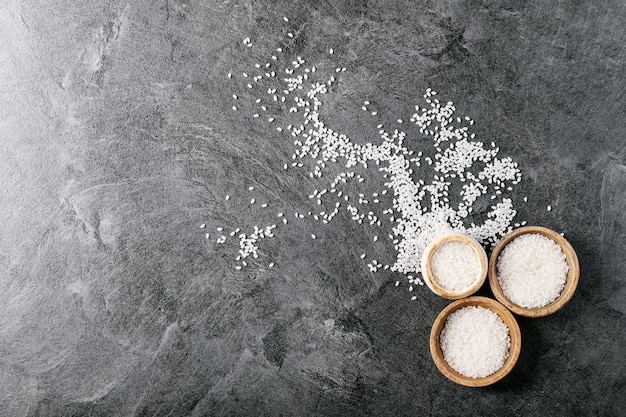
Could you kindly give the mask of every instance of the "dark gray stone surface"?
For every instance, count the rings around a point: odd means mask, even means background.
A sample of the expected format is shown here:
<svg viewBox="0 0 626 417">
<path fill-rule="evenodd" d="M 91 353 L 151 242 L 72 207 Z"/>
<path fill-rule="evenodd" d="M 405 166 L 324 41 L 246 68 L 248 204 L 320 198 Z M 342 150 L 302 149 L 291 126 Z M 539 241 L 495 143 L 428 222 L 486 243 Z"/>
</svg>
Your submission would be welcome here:
<svg viewBox="0 0 626 417">
<path fill-rule="evenodd" d="M 4 0 L 0 6 L 0 208 L 3 215 L 0 248 L 0 416 L 221 416 L 588 415 L 619 416 L 626 410 L 626 237 L 626 48 L 626 4 L 622 1 L 311 1 L 57 0 Z M 494 141 L 519 163 L 524 178 L 513 194 L 520 218 L 564 232 L 580 256 L 582 273 L 577 293 L 564 309 L 546 319 L 519 319 L 524 342 L 520 360 L 510 377 L 490 388 L 468 389 L 449 382 L 436 369 L 427 350 L 430 325 L 447 302 L 420 287 L 413 302 L 404 286 L 394 287 L 397 273 L 370 274 L 359 254 L 377 252 L 380 259 L 392 257 L 391 247 L 371 243 L 371 233 L 340 214 L 330 228 L 308 220 L 292 221 L 262 248 L 277 265 L 271 270 L 262 262 L 235 272 L 236 242 L 218 245 L 198 225 L 250 228 L 271 222 L 276 211 L 306 212 L 314 208 L 307 196 L 316 183 L 302 171 L 281 169 L 293 150 L 288 138 L 250 117 L 250 92 L 224 75 L 229 71 L 241 74 L 282 44 L 290 46 L 286 55 L 348 68 L 329 104 L 341 129 L 372 141 L 376 136 L 375 122 L 358 115 L 361 101 L 374 98 L 384 121 L 409 117 L 416 100 L 430 86 L 478 122 L 474 129 L 484 141 Z M 266 212 L 248 204 L 252 194 L 272 207 Z M 285 28 L 296 30 L 296 38 L 285 44 Z M 240 94 L 237 113 L 231 110 L 233 93 Z M 252 49 L 240 42 L 250 36 Z"/>
</svg>

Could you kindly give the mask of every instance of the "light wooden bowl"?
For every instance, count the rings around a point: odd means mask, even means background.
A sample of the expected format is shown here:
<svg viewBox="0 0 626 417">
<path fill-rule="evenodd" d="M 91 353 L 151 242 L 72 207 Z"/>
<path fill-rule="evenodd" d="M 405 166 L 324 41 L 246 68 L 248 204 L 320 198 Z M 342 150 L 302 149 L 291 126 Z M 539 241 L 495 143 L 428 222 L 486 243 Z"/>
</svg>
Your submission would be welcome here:
<svg viewBox="0 0 626 417">
<path fill-rule="evenodd" d="M 433 325 L 430 336 L 430 351 L 435 364 L 442 374 L 452 381 L 463 386 L 474 387 L 484 387 L 495 383 L 507 376 L 511 371 L 515 365 L 519 357 L 521 350 L 521 334 L 519 326 L 513 315 L 501 304 L 496 301 L 489 298 L 477 296 L 467 297 L 454 302 L 447 306 L 438 316 Z M 440 334 L 446 323 L 446 321 L 450 314 L 466 306 L 478 306 L 487 308 L 496 313 L 508 327 L 511 341 L 511 346 L 509 351 L 509 355 L 502 368 L 490 375 L 482 378 L 474 378 L 468 377 L 456 371 L 445 361 L 440 344 Z"/>
<path fill-rule="evenodd" d="M 451 233 L 438 238 L 429 245 L 424 252 L 421 263 L 423 278 L 428 287 L 435 293 L 447 299 L 459 299 L 474 294 L 483 284 L 487 275 L 488 259 L 485 251 L 481 244 L 474 239 L 464 234 Z M 437 282 L 431 268 L 431 258 L 438 247 L 445 243 L 454 241 L 468 243 L 474 250 L 480 264 L 480 272 L 473 284 L 461 291 L 450 291 L 440 286 Z"/>
<path fill-rule="evenodd" d="M 564 306 L 572 297 L 578 284 L 580 271 L 578 258 L 574 250 L 568 241 L 558 233 L 548 228 L 537 226 L 528 226 L 516 229 L 505 236 L 495 247 L 490 257 L 488 274 L 490 287 L 496 299 L 514 313 L 519 315 L 533 318 L 546 316 L 555 312 Z M 497 276 L 497 261 L 501 252 L 508 243 L 520 235 L 529 234 L 540 234 L 549 238 L 556 242 L 561 248 L 566 257 L 566 261 L 569 267 L 564 287 L 558 298 L 551 303 L 545 306 L 536 308 L 526 308 L 513 303 L 504 293 L 499 283 Z"/>
</svg>

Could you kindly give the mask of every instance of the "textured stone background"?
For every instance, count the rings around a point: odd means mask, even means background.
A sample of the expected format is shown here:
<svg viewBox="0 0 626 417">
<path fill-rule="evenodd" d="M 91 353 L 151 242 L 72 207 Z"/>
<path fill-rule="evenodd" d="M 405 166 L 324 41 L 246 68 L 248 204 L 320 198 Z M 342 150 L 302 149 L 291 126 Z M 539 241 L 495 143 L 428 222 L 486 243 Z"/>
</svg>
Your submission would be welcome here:
<svg viewBox="0 0 626 417">
<path fill-rule="evenodd" d="M 626 4 L 622 1 L 345 1 L 4 0 L 0 6 L 0 403 L 1 416 L 199 416 L 620 415 L 626 407 L 626 238 L 626 77 Z M 436 370 L 428 352 L 428 335 L 435 316 L 448 303 L 421 287 L 413 303 L 404 287 L 394 287 L 395 274 L 370 274 L 359 255 L 364 251 L 390 257 L 390 248 L 372 243 L 369 232 L 340 215 L 331 229 L 306 220 L 292 223 L 264 248 L 277 263 L 273 270 L 261 266 L 234 271 L 231 246 L 208 243 L 198 225 L 244 227 L 267 223 L 271 217 L 249 207 L 248 185 L 279 211 L 311 211 L 307 193 L 314 185 L 304 171 L 282 171 L 282 165 L 292 152 L 290 142 L 267 126 L 230 110 L 234 85 L 224 75 L 230 70 L 241 72 L 284 41 L 284 14 L 299 32 L 288 53 L 348 67 L 333 103 L 339 125 L 354 136 L 375 139 L 374 122 L 357 118 L 359 102 L 374 97 L 384 119 L 408 118 L 416 99 L 430 86 L 478 122 L 474 132 L 518 161 L 525 177 L 513 196 L 523 219 L 564 232 L 579 254 L 582 271 L 579 289 L 565 309 L 545 319 L 520 319 L 524 345 L 517 367 L 507 379 L 492 387 L 474 390 L 453 385 Z M 243 48 L 241 39 L 251 36 L 255 48 Z M 334 46 L 333 58 L 323 53 Z"/>
</svg>

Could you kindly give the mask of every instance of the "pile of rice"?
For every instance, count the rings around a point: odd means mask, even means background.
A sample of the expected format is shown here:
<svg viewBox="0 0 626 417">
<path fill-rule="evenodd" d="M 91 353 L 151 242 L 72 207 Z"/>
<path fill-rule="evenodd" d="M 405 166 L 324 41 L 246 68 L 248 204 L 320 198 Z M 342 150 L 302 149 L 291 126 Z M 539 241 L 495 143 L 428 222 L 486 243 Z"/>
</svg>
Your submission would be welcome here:
<svg viewBox="0 0 626 417">
<path fill-rule="evenodd" d="M 448 291 L 463 291 L 473 284 L 478 279 L 480 272 L 480 261 L 473 247 L 469 243 L 458 241 L 448 241 L 437 247 L 433 253 L 430 262 L 432 274 L 434 279 L 439 286 Z"/>
<path fill-rule="evenodd" d="M 563 290 L 569 268 L 566 261 L 566 257 L 558 244 L 552 240 L 540 234 L 525 234 L 514 239 L 506 245 L 498 258 L 497 265 L 497 275 L 499 283 L 506 297 L 514 303 L 525 308 L 536 308 L 546 306 L 555 300 Z"/>
<path fill-rule="evenodd" d="M 340 78 L 352 76 L 348 68 L 342 65 L 342 47 L 320 51 L 307 58 L 294 54 L 293 44 L 301 32 L 299 26 L 286 16 L 277 16 L 285 36 L 277 48 L 257 50 L 254 37 L 245 37 L 241 42 L 252 60 L 247 67 L 228 70 L 225 75 L 230 81 L 232 100 L 226 105 L 239 114 L 233 120 L 240 122 L 242 117 L 251 125 L 264 129 L 278 143 L 293 143 L 291 157 L 283 161 L 282 171 L 305 170 L 311 186 L 307 191 L 310 204 L 298 206 L 296 212 L 274 211 L 274 189 L 264 193 L 250 185 L 247 192 L 226 195 L 224 199 L 234 205 L 248 204 L 258 215 L 248 217 L 257 225 L 220 225 L 216 237 L 205 231 L 204 235 L 209 243 L 232 248 L 236 271 L 251 267 L 275 267 L 271 251 L 258 249 L 263 241 L 278 235 L 288 223 L 287 216 L 299 221 L 312 220 L 327 225 L 344 210 L 353 221 L 371 229 L 371 244 L 365 247 L 360 256 L 372 273 L 390 271 L 406 274 L 410 292 L 423 283 L 420 277 L 422 255 L 434 237 L 451 230 L 466 234 L 482 244 L 492 246 L 504 235 L 525 222 L 512 224 L 517 212 L 507 194 L 521 181 L 521 171 L 511 157 L 501 157 L 496 142 L 484 143 L 472 131 L 475 120 L 459 114 L 453 102 L 441 99 L 430 87 L 425 90 L 423 101 L 404 113 L 408 119 L 385 114 L 384 107 L 379 108 L 375 97 L 365 97 L 360 107 L 370 120 L 363 125 L 365 137 L 373 137 L 371 142 L 351 137 L 344 129 L 350 127 L 339 122 L 333 114 L 333 108 L 345 106 L 346 110 L 356 103 L 343 102 Z M 440 285 L 450 291 L 466 286 L 464 281 L 451 285 L 441 273 Z M 375 259 L 385 244 L 393 251 L 390 259 Z M 311 239 L 324 242 L 317 233 L 309 233 Z M 363 184 L 374 179 L 377 188 Z M 238 245 L 232 243 L 232 238 L 239 239 Z M 250 177 L 251 184 L 260 183 Z M 475 279 L 471 273 L 464 278 Z M 329 101 L 332 108 L 325 110 Z"/>
<path fill-rule="evenodd" d="M 456 311 L 449 316 L 440 335 L 440 344 L 445 361 L 458 372 L 468 377 L 475 378 L 480 378 L 488 376 L 501 369 L 509 355 L 511 343 L 508 327 L 497 314 L 487 308 L 476 306 L 467 306 Z"/>
</svg>

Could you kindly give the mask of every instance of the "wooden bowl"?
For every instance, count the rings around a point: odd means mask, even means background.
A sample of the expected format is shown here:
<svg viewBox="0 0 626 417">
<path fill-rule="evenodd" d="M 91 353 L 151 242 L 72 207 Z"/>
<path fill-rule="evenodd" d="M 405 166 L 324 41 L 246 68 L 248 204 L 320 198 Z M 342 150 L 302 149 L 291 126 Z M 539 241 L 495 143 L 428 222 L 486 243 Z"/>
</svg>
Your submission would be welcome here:
<svg viewBox="0 0 626 417">
<path fill-rule="evenodd" d="M 505 236 L 495 247 L 490 257 L 488 273 L 490 287 L 496 299 L 514 313 L 519 315 L 533 318 L 546 316 L 555 312 L 561 308 L 570 300 L 574 293 L 579 280 L 580 271 L 578 258 L 574 250 L 568 241 L 558 233 L 548 228 L 537 226 L 527 226 L 516 229 Z M 551 239 L 559 245 L 566 257 L 566 261 L 569 268 L 564 287 L 559 296 L 551 303 L 543 307 L 531 308 L 526 308 L 513 303 L 504 293 L 499 283 L 497 276 L 497 261 L 501 252 L 508 243 L 520 235 L 529 234 L 540 234 Z"/>
<path fill-rule="evenodd" d="M 476 292 L 483 284 L 487 275 L 488 259 L 485 251 L 481 244 L 474 239 L 464 234 L 451 233 L 443 236 L 432 242 L 426 249 L 422 257 L 421 265 L 423 278 L 428 287 L 435 293 L 447 299 L 457 299 L 469 296 Z M 480 265 L 480 271 L 478 276 L 472 284 L 462 291 L 450 291 L 440 286 L 437 282 L 431 268 L 431 258 L 438 247 L 445 243 L 454 241 L 468 243 L 474 250 Z"/>
<path fill-rule="evenodd" d="M 513 315 L 501 304 L 496 301 L 489 298 L 478 296 L 467 297 L 454 302 L 447 306 L 438 316 L 433 325 L 430 336 L 430 351 L 435 364 L 442 374 L 452 381 L 463 386 L 474 387 L 481 387 L 490 385 L 495 383 L 507 376 L 511 371 L 518 360 L 521 349 L 521 334 L 519 326 Z M 487 308 L 496 313 L 508 327 L 511 341 L 509 355 L 504 364 L 499 370 L 488 376 L 480 378 L 473 378 L 465 376 L 454 369 L 445 361 L 440 344 L 440 334 L 445 325 L 450 314 L 466 306 L 478 306 Z"/>
</svg>

